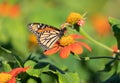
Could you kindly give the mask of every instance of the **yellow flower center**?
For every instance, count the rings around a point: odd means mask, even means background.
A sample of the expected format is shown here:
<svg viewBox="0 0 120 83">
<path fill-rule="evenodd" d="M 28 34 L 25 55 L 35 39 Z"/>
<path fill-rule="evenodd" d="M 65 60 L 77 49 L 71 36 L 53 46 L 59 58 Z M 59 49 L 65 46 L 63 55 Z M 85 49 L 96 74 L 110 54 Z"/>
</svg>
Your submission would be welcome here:
<svg viewBox="0 0 120 83">
<path fill-rule="evenodd" d="M 66 21 L 67 23 L 74 24 L 78 21 L 82 19 L 83 19 L 81 15 L 78 13 L 72 12 L 74 13 L 71 13 L 68 17 Z"/>
<path fill-rule="evenodd" d="M 59 42 L 61 46 L 66 46 L 71 44 L 75 42 L 75 40 L 70 36 L 63 36 L 60 40 Z"/>
<path fill-rule="evenodd" d="M 0 83 L 8 83 L 6 82 L 10 80 L 12 76 L 10 74 L 4 73 L 0 73 Z"/>
</svg>

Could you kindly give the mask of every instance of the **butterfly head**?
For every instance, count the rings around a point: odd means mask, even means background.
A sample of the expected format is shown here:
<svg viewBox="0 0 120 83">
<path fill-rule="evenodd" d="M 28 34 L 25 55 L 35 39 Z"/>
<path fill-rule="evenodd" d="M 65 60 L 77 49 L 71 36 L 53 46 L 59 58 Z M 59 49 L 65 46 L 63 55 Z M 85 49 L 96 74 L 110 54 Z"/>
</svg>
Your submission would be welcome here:
<svg viewBox="0 0 120 83">
<path fill-rule="evenodd" d="M 66 27 L 65 27 L 60 30 L 64 32 L 68 29 Z"/>
<path fill-rule="evenodd" d="M 60 31 L 62 37 L 65 33 L 66 33 L 67 29 L 65 26 L 64 29 L 63 27 Z"/>
</svg>

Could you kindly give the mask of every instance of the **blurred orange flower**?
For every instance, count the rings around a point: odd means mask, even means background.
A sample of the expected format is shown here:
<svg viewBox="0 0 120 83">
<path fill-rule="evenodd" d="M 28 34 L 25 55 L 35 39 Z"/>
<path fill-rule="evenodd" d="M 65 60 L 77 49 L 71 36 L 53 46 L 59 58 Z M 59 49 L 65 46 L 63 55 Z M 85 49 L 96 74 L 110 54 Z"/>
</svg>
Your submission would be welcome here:
<svg viewBox="0 0 120 83">
<path fill-rule="evenodd" d="M 20 14 L 20 8 L 18 4 L 12 5 L 7 2 L 2 2 L 4 3 L 0 3 L 0 15 L 4 17 L 8 17 L 6 16 L 14 18 L 19 16 Z"/>
<path fill-rule="evenodd" d="M 50 55 L 55 53 L 59 51 L 60 51 L 60 57 L 63 58 L 67 58 L 69 56 L 70 52 L 74 53 L 75 54 L 81 54 L 83 51 L 82 46 L 83 46 L 89 50 L 90 52 L 91 50 L 91 48 L 86 44 L 85 43 L 76 41 L 75 39 L 79 39 L 78 38 L 82 39 L 85 37 L 75 34 L 70 34 L 72 35 L 64 36 L 59 40 L 61 41 L 59 41 L 53 46 L 54 47 L 44 52 L 45 55 Z"/>
<path fill-rule="evenodd" d="M 37 39 L 35 35 L 34 34 L 30 34 L 29 36 L 29 40 L 30 44 L 37 45 Z"/>
<path fill-rule="evenodd" d="M 12 6 L 10 12 L 10 16 L 14 18 L 20 15 L 20 6 L 17 4 L 16 4 Z"/>
<path fill-rule="evenodd" d="M 110 26 L 108 21 L 108 17 L 105 16 L 100 14 L 95 14 L 97 15 L 93 15 L 92 18 L 92 22 L 93 26 L 98 34 L 98 35 L 103 36 L 105 36 L 109 34 L 110 32 Z"/>
<path fill-rule="evenodd" d="M 10 10 L 11 7 L 10 4 L 6 3 L 0 3 L 0 15 L 3 16 L 8 16 L 8 14 Z"/>
<path fill-rule="evenodd" d="M 73 25 L 74 24 L 79 24 L 77 25 L 81 26 L 85 23 L 84 22 L 83 18 L 79 13 L 73 12 L 71 13 L 69 13 L 71 14 L 67 17 L 66 22 Z"/>
<path fill-rule="evenodd" d="M 29 37 L 28 43 L 28 47 L 30 51 L 37 50 L 38 45 L 39 47 L 38 42 L 36 36 L 34 34 L 30 34 Z"/>
<path fill-rule="evenodd" d="M 25 67 L 27 68 L 18 68 L 11 70 L 13 71 L 7 72 L 1 72 L 0 75 L 0 83 L 16 83 L 16 78 L 15 78 L 19 73 L 24 72 L 30 67 Z"/>
</svg>

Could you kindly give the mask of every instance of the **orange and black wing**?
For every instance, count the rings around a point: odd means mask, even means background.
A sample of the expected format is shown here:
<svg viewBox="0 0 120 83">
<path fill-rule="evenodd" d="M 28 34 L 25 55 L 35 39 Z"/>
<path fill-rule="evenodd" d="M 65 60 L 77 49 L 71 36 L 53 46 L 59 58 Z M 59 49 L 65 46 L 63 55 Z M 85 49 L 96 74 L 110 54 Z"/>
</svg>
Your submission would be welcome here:
<svg viewBox="0 0 120 83">
<path fill-rule="evenodd" d="M 47 24 L 36 23 L 32 23 L 28 25 L 30 26 L 29 27 L 30 31 L 34 33 L 37 37 L 38 42 L 40 46 L 46 50 L 47 50 L 51 48 L 52 48 L 52 47 L 61 37 L 62 35 L 63 37 L 65 29 L 60 30 L 52 26 L 46 25 Z"/>
<path fill-rule="evenodd" d="M 45 31 L 60 31 L 60 30 L 52 26 L 40 23 L 30 23 L 28 26 L 29 30 L 35 34 L 36 35 L 41 33 Z"/>
</svg>

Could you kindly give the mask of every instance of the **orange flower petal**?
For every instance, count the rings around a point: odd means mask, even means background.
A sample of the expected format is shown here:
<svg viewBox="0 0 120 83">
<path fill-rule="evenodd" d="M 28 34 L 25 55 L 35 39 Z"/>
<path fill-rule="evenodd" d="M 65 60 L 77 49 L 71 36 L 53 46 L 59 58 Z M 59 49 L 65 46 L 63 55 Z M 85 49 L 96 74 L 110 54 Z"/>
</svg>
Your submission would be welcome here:
<svg viewBox="0 0 120 83">
<path fill-rule="evenodd" d="M 63 58 L 67 58 L 69 56 L 71 47 L 70 46 L 67 46 L 63 47 L 60 51 L 60 57 Z"/>
<path fill-rule="evenodd" d="M 16 83 L 16 78 L 15 78 L 19 73 L 24 72 L 30 67 L 26 67 L 24 68 L 16 68 L 9 72 L 6 72 L 0 73 L 4 78 L 4 80 L 2 77 L 2 80 L 0 80 L 0 83 L 1 83 L 1 81 L 4 81 L 2 83 Z M 5 74 L 7 75 L 4 75 Z M 10 76 L 9 77 L 9 75 L 10 75 Z M 8 82 L 6 82 L 6 81 L 7 81 Z"/>
<path fill-rule="evenodd" d="M 17 78 L 13 77 L 6 83 L 16 83 L 16 79 Z"/>
<path fill-rule="evenodd" d="M 77 34 L 71 34 L 70 36 L 75 39 L 80 38 L 85 39 L 85 37 Z"/>
<path fill-rule="evenodd" d="M 62 48 L 56 44 L 55 43 L 54 47 L 44 52 L 45 55 L 51 55 L 57 52 Z"/>
<path fill-rule="evenodd" d="M 76 54 L 80 54 L 84 51 L 83 50 L 80 44 L 76 43 L 70 45 L 71 47 L 71 51 Z"/>
<path fill-rule="evenodd" d="M 16 68 L 9 72 L 9 74 L 10 74 L 14 77 L 18 75 L 19 73 L 24 72 L 30 67 L 25 67 L 27 68 Z"/>
<path fill-rule="evenodd" d="M 91 52 L 92 50 L 88 45 L 82 42 L 77 42 L 78 44 L 83 46 Z"/>
</svg>

